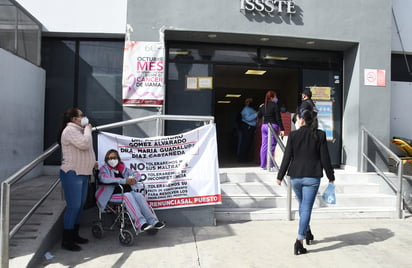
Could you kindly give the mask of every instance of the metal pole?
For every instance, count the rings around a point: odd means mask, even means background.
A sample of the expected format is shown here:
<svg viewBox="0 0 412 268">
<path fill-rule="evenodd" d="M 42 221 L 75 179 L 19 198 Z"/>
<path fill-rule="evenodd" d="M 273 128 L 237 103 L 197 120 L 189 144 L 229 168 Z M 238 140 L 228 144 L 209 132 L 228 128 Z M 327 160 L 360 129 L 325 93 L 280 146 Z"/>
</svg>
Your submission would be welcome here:
<svg viewBox="0 0 412 268">
<path fill-rule="evenodd" d="M 292 188 L 291 179 L 288 175 L 287 180 L 288 180 L 287 191 L 287 218 L 290 222 L 292 219 L 292 199 L 291 201 L 292 195 Z"/>
<path fill-rule="evenodd" d="M 1 235 L 0 233 L 1 241 L 0 245 L 1 249 L 1 267 L 4 268 L 8 268 L 9 266 L 9 231 L 10 227 L 9 224 L 9 220 L 8 218 L 10 214 L 10 185 L 7 183 L 3 182 L 1 188 L 1 224 Z"/>
<path fill-rule="evenodd" d="M 402 189 L 403 171 L 403 162 L 402 159 L 398 166 L 399 187 L 397 194 L 397 217 L 400 219 L 402 219 L 403 215 L 402 210 Z"/>
<path fill-rule="evenodd" d="M 360 172 L 365 172 L 365 161 L 364 157 L 365 151 L 365 147 L 366 141 L 365 143 L 366 135 L 365 131 L 362 127 L 361 132 L 361 144 L 360 165 Z"/>
</svg>

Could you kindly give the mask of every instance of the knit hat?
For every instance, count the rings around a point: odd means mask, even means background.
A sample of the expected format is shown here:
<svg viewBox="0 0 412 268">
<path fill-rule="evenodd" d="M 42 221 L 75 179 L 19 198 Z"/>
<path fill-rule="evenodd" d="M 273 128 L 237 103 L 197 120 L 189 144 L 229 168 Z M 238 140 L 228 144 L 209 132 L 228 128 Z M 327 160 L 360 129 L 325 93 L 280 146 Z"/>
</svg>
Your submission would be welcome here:
<svg viewBox="0 0 412 268">
<path fill-rule="evenodd" d="M 304 89 L 302 93 L 302 94 L 306 95 L 309 99 L 312 97 L 312 93 L 310 89 Z"/>
</svg>

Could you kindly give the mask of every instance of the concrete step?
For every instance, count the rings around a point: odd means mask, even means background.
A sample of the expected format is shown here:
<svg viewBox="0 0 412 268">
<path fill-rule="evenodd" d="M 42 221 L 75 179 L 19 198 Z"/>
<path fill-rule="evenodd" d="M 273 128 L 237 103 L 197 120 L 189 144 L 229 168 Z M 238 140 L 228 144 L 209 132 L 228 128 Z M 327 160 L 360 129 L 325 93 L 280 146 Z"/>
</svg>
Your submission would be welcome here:
<svg viewBox="0 0 412 268">
<path fill-rule="evenodd" d="M 276 183 L 277 172 L 270 172 L 257 168 L 232 168 L 228 169 L 220 169 L 220 173 L 222 196 L 222 205 L 216 206 L 215 211 L 216 220 L 221 221 L 286 219 L 287 215 L 286 211 L 287 199 L 287 186 L 283 183 L 280 187 Z M 336 181 L 335 181 L 337 204 L 333 205 L 325 204 L 321 199 L 321 195 L 328 185 L 328 181 L 325 175 L 321 182 L 317 197 L 315 201 L 313 213 L 313 218 L 389 218 L 394 217 L 396 206 L 396 197 L 392 190 L 388 189 L 381 177 L 374 173 L 364 173 L 350 172 L 343 170 L 335 170 Z M 293 192 L 292 192 L 292 213 L 294 218 L 297 218 L 298 203 Z"/>
<path fill-rule="evenodd" d="M 250 168 L 228 168 L 219 170 L 220 182 L 222 183 L 233 182 L 231 183 L 246 182 L 260 182 L 264 183 L 273 184 L 276 182 L 277 172 L 271 172 L 264 170 L 258 167 L 254 167 Z M 350 182 L 363 183 L 376 182 L 382 179 L 375 173 L 365 173 L 349 172 L 342 170 L 335 170 L 336 183 L 343 183 Z M 325 173 L 321 181 L 327 183 L 328 181 Z"/>
<path fill-rule="evenodd" d="M 252 196 L 247 194 L 239 194 L 235 196 L 222 196 L 222 204 L 218 207 L 235 208 L 285 208 L 287 203 L 287 199 L 286 195 L 281 195 L 277 196 L 262 194 L 256 194 Z M 342 194 L 336 193 L 337 204 L 332 205 L 338 207 L 351 207 L 355 208 L 360 206 L 365 207 L 390 207 L 394 208 L 396 204 L 396 195 L 380 194 L 366 194 L 362 195 L 356 194 Z M 321 196 L 319 193 L 314 203 L 314 207 L 320 207 L 327 206 L 321 200 Z M 297 207 L 297 201 L 294 195 L 292 197 L 292 205 Z"/>
<path fill-rule="evenodd" d="M 265 194 L 277 196 L 284 194 L 286 194 L 286 188 L 278 185 L 274 183 L 259 182 L 253 181 L 255 182 L 229 182 L 221 184 L 221 189 L 223 195 L 231 196 L 239 194 L 247 194 L 252 195 L 261 194 Z M 379 193 L 381 188 L 379 184 L 375 183 L 360 183 L 355 181 L 353 182 L 345 182 L 335 183 L 335 192 L 339 193 L 368 194 Z M 325 181 L 320 184 L 319 192 L 322 193 L 326 188 L 329 183 Z"/>
<path fill-rule="evenodd" d="M 351 207 L 324 207 L 320 208 L 314 208 L 312 212 L 312 219 L 321 219 L 344 218 L 391 218 L 395 216 L 396 212 L 394 209 L 377 207 L 359 207 L 355 208 Z M 288 220 L 288 215 L 285 208 L 234 208 L 229 211 L 225 209 L 216 208 L 215 213 L 216 220 L 219 222 L 229 222 L 253 220 Z M 298 211 L 295 209 L 292 210 L 292 219 L 298 219 Z"/>
</svg>

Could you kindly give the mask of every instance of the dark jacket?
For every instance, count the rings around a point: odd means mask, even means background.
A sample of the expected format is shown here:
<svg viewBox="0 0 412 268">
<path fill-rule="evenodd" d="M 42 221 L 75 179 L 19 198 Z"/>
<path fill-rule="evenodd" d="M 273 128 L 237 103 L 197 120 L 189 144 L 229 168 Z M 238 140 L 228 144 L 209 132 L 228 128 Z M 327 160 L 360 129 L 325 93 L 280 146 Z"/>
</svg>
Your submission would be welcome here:
<svg viewBox="0 0 412 268">
<path fill-rule="evenodd" d="M 310 99 L 305 99 L 307 100 L 303 100 L 299 108 L 299 113 L 301 114 L 306 110 L 313 111 L 316 115 L 318 111 L 314 102 Z"/>
<path fill-rule="evenodd" d="M 334 173 L 331 163 L 326 140 L 326 132 L 317 129 L 316 134 L 318 138 L 317 140 L 314 139 L 311 128 L 307 126 L 303 126 L 299 129 L 291 132 L 288 138 L 287 144 L 280 168 L 277 179 L 282 180 L 288 170 L 287 176 L 288 175 L 293 178 L 310 177 L 320 178 L 323 177 L 323 168 L 330 182 L 335 180 Z"/>
<path fill-rule="evenodd" d="M 266 108 L 264 104 L 260 104 L 258 112 L 258 117 L 261 118 L 263 117 L 263 121 L 262 124 L 272 123 L 278 125 L 281 131 L 285 130 L 283 125 L 282 120 L 280 113 L 280 109 L 278 105 L 276 103 L 269 101 Z"/>
<path fill-rule="evenodd" d="M 296 119 L 297 114 L 302 114 L 303 112 L 303 111 L 307 110 L 312 111 L 317 117 L 318 110 L 315 104 L 312 99 L 307 99 L 302 101 L 301 105 L 296 108 L 296 113 L 293 115 L 292 120 L 293 123 L 296 123 L 297 117 Z"/>
</svg>

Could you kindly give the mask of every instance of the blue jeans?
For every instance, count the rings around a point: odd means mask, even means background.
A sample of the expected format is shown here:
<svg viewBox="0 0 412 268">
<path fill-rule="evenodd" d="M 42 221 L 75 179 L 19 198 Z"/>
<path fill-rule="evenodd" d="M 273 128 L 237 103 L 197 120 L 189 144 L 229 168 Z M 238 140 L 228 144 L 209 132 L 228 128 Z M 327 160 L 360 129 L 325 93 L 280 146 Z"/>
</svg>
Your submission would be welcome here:
<svg viewBox="0 0 412 268">
<path fill-rule="evenodd" d="M 302 178 L 291 178 L 292 187 L 297 197 L 299 204 L 299 224 L 298 235 L 297 239 L 301 240 L 305 239 L 307 230 L 309 229 L 309 227 L 313 205 L 316 198 L 320 183 L 320 178 L 304 177 Z"/>
<path fill-rule="evenodd" d="M 67 173 L 61 170 L 60 171 L 60 176 L 61 182 L 64 192 L 66 203 L 66 208 L 64 216 L 64 229 L 70 230 L 74 230 L 74 225 L 80 223 L 80 219 L 87 196 L 88 188 L 88 175 L 77 175 L 75 171 L 69 170 Z"/>
</svg>

